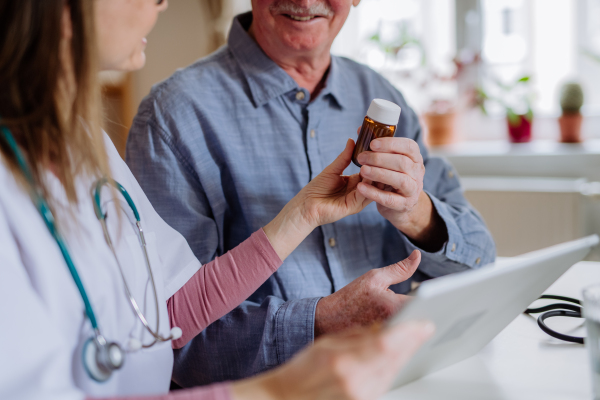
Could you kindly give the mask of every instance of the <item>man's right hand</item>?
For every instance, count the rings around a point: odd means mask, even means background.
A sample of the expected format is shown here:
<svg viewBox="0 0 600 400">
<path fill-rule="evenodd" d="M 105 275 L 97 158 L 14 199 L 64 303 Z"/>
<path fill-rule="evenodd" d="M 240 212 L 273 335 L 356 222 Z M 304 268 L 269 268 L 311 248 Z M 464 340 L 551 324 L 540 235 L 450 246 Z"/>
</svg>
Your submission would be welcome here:
<svg viewBox="0 0 600 400">
<path fill-rule="evenodd" d="M 410 297 L 394 293 L 389 286 L 402 282 L 410 278 L 417 268 L 421 259 L 421 253 L 416 249 L 407 259 L 386 267 L 371 270 L 353 281 L 338 291 L 320 300 L 317 304 L 315 316 L 315 337 L 325 334 L 340 332 L 356 326 L 367 326 L 387 319 L 403 306 Z"/>
</svg>

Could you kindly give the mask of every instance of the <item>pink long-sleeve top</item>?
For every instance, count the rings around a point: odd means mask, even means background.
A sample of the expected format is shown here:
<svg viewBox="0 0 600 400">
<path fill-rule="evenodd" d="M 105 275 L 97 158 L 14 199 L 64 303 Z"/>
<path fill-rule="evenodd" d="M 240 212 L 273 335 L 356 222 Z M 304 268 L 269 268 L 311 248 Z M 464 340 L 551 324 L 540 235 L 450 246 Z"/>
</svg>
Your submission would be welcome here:
<svg viewBox="0 0 600 400">
<path fill-rule="evenodd" d="M 278 269 L 282 262 L 270 243 L 264 231 L 260 229 L 244 242 L 222 256 L 205 265 L 178 291 L 167 302 L 168 311 L 171 325 L 180 327 L 184 333 L 180 339 L 172 341 L 173 349 L 181 348 L 210 324 L 225 315 L 247 298 Z M 164 395 L 109 398 L 104 400 L 231 400 L 229 383 L 221 383 L 204 387 L 175 391 Z"/>
</svg>

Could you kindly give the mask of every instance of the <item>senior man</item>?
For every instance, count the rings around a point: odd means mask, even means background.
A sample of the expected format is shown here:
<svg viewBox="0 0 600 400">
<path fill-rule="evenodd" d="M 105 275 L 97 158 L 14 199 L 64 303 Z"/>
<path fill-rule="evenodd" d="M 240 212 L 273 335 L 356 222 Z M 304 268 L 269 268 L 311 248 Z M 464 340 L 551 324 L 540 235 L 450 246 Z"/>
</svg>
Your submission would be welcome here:
<svg viewBox="0 0 600 400">
<path fill-rule="evenodd" d="M 416 275 L 420 280 L 477 267 L 494 261 L 495 245 L 482 220 L 463 197 L 457 175 L 448 163 L 427 155 L 417 117 L 399 92 L 387 81 L 369 68 L 346 59 L 330 56 L 330 46 L 357 0 L 252 0 L 252 12 L 234 18 L 227 45 L 154 87 L 139 109 L 127 143 L 127 161 L 154 206 L 166 221 L 184 235 L 203 264 L 235 247 L 270 220 L 305 185 L 335 159 L 359 127 L 372 98 L 383 98 L 401 105 L 402 111 L 396 138 L 374 140 L 369 151 L 360 155 L 362 177 L 380 184 L 361 183 L 359 190 L 375 202 L 360 213 L 315 230 L 266 283 L 235 310 L 210 326 L 183 349 L 176 351 L 174 378 L 182 387 L 241 378 L 283 363 L 320 334 L 383 320 L 398 308 L 406 298 L 402 294 L 410 288 L 409 282 L 393 286 L 407 278 L 403 271 L 379 273 L 377 268 L 405 259 L 416 247 L 422 251 L 422 262 Z M 358 168 L 351 164 L 346 173 L 358 173 Z"/>
</svg>

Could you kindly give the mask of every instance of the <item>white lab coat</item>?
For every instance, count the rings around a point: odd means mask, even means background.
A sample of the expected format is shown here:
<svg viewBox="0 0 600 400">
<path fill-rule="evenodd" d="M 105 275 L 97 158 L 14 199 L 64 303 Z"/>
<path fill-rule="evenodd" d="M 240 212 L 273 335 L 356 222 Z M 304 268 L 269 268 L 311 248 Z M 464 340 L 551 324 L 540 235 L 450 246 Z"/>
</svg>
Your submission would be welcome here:
<svg viewBox="0 0 600 400">
<path fill-rule="evenodd" d="M 83 343 L 93 335 L 90 323 L 85 317 L 83 302 L 56 243 L 48 231 L 28 195 L 16 182 L 0 156 L 0 399 L 80 399 L 86 396 L 104 396 L 155 394 L 168 392 L 173 360 L 171 342 L 164 342 L 145 350 L 127 354 L 124 366 L 105 383 L 97 383 L 88 377 L 83 367 L 81 351 Z M 74 221 L 63 228 L 63 235 L 88 294 L 101 330 L 106 339 L 126 346 L 129 337 L 141 338 L 144 343 L 150 342 L 150 334 L 142 334 L 141 324 L 131 310 L 116 263 L 104 239 L 100 224 L 95 216 L 91 197 L 92 179 L 81 179 L 78 185 L 79 205 L 71 208 L 72 218 L 63 210 L 57 210 L 60 221 Z M 119 156 L 111 141 L 105 136 L 113 178 L 126 188 L 140 213 L 158 293 L 161 335 L 168 336 L 170 331 L 166 302 L 201 266 L 182 236 L 166 224 L 157 214 L 126 165 Z M 108 223 L 119 259 L 125 271 L 130 288 L 152 326 L 156 323 L 154 300 L 140 246 L 128 219 L 124 213 L 120 223 L 114 216 L 115 205 L 113 192 L 105 188 L 102 193 L 105 205 L 109 210 Z M 53 194 L 63 199 L 62 204 L 69 205 L 55 176 L 47 174 Z"/>
</svg>

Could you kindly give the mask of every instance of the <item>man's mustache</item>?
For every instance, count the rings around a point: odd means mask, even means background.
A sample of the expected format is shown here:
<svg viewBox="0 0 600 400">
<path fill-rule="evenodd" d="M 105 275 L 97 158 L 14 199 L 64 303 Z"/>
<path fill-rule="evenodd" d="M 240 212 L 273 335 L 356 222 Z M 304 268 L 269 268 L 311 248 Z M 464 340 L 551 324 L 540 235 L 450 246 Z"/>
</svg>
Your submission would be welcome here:
<svg viewBox="0 0 600 400">
<path fill-rule="evenodd" d="M 303 7 L 298 5 L 290 0 L 281 0 L 276 2 L 269 7 L 272 12 L 283 14 L 304 15 L 318 15 L 320 16 L 331 17 L 334 13 L 327 1 L 320 1 L 314 4 L 309 7 Z"/>
</svg>

